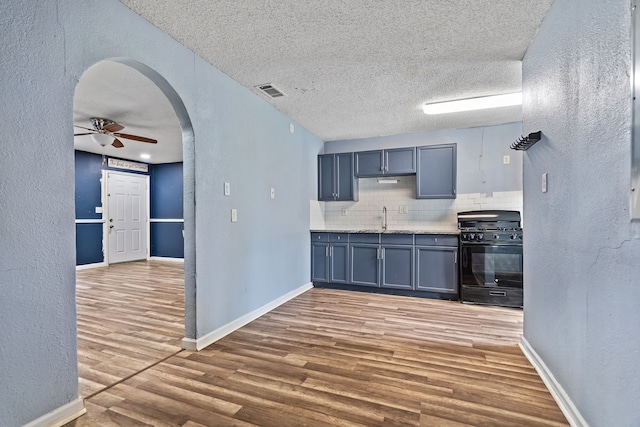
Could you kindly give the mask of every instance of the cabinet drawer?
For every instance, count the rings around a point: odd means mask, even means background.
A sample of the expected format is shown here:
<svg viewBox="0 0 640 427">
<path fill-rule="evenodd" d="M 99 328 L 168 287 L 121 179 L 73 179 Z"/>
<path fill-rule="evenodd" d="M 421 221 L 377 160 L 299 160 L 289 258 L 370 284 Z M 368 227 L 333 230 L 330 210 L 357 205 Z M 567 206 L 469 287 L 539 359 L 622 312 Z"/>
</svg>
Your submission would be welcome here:
<svg viewBox="0 0 640 427">
<path fill-rule="evenodd" d="M 415 235 L 415 242 L 416 246 L 458 246 L 458 235 L 432 235 L 428 234 L 426 235 Z"/>
<path fill-rule="evenodd" d="M 347 233 L 329 233 L 329 240 L 330 242 L 334 242 L 347 243 L 349 239 L 349 234 Z"/>
<path fill-rule="evenodd" d="M 381 243 L 384 245 L 413 245 L 414 241 L 414 234 L 381 234 Z"/>
<path fill-rule="evenodd" d="M 352 233 L 350 236 L 350 243 L 356 243 L 375 244 L 379 244 L 380 235 L 376 233 Z"/>
<path fill-rule="evenodd" d="M 315 242 L 329 242 L 329 233 L 311 233 L 311 239 L 312 243 Z"/>
</svg>

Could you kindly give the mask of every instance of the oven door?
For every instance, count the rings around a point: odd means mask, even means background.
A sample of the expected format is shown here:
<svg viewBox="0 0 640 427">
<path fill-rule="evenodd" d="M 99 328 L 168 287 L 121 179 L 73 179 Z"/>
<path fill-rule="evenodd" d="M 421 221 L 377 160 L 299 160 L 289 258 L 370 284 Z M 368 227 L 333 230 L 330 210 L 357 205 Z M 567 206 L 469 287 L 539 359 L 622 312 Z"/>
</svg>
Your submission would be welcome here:
<svg viewBox="0 0 640 427">
<path fill-rule="evenodd" d="M 500 287 L 523 288 L 523 258 L 522 245 L 488 244 L 463 244 L 461 248 L 461 284 L 466 286 L 483 287 Z"/>
</svg>

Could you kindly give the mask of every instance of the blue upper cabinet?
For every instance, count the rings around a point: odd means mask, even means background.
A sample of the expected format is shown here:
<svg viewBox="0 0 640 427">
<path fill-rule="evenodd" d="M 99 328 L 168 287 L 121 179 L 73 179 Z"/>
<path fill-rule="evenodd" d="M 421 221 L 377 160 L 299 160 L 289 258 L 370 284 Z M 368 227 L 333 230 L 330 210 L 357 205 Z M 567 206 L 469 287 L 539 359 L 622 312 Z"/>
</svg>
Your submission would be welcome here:
<svg viewBox="0 0 640 427">
<path fill-rule="evenodd" d="M 441 199 L 456 198 L 456 175 L 457 171 L 456 164 L 457 160 L 456 151 L 456 144 L 446 144 L 444 145 L 438 145 L 417 147 L 417 168 L 416 179 L 417 193 L 416 197 L 419 199 L 437 198 Z"/>
<path fill-rule="evenodd" d="M 341 153 L 339 154 L 318 155 L 318 200 L 323 201 L 357 201 L 357 184 L 353 172 L 353 153 Z"/>
<path fill-rule="evenodd" d="M 404 148 L 379 150 L 360 152 L 355 152 L 355 176 L 360 177 L 375 177 L 389 175 L 404 175 L 416 173 L 416 156 L 414 147 Z"/>
</svg>

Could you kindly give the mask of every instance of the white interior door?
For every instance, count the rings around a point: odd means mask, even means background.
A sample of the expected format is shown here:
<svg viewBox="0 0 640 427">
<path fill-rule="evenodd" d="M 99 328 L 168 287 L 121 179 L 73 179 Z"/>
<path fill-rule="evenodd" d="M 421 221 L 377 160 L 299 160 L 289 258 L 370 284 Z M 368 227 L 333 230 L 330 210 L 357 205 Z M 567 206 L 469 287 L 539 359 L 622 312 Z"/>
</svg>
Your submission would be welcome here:
<svg viewBox="0 0 640 427">
<path fill-rule="evenodd" d="M 108 240 L 108 263 L 115 263 L 146 259 L 148 252 L 148 176 L 119 172 L 107 171 L 107 192 L 108 214 L 107 224 Z"/>
</svg>

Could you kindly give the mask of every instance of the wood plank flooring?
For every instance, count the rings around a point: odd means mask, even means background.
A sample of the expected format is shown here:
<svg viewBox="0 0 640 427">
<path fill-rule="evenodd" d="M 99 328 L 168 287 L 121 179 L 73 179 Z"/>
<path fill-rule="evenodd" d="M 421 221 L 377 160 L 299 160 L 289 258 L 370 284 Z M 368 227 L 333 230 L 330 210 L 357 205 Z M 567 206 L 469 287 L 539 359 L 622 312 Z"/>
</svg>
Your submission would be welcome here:
<svg viewBox="0 0 640 427">
<path fill-rule="evenodd" d="M 112 265 L 105 267 L 76 271 L 76 296 L 78 327 L 79 392 L 81 397 L 87 397 L 181 350 L 181 340 L 184 335 L 184 281 L 183 264 L 171 261 L 140 261 Z"/>
<path fill-rule="evenodd" d="M 517 345 L 522 331 L 522 312 L 514 309 L 468 305 L 452 302 L 324 289 L 312 289 L 222 339 L 200 352 L 183 351 L 85 401 L 88 412 L 69 426 L 350 426 L 564 426 L 568 424 L 548 391 Z"/>
</svg>

